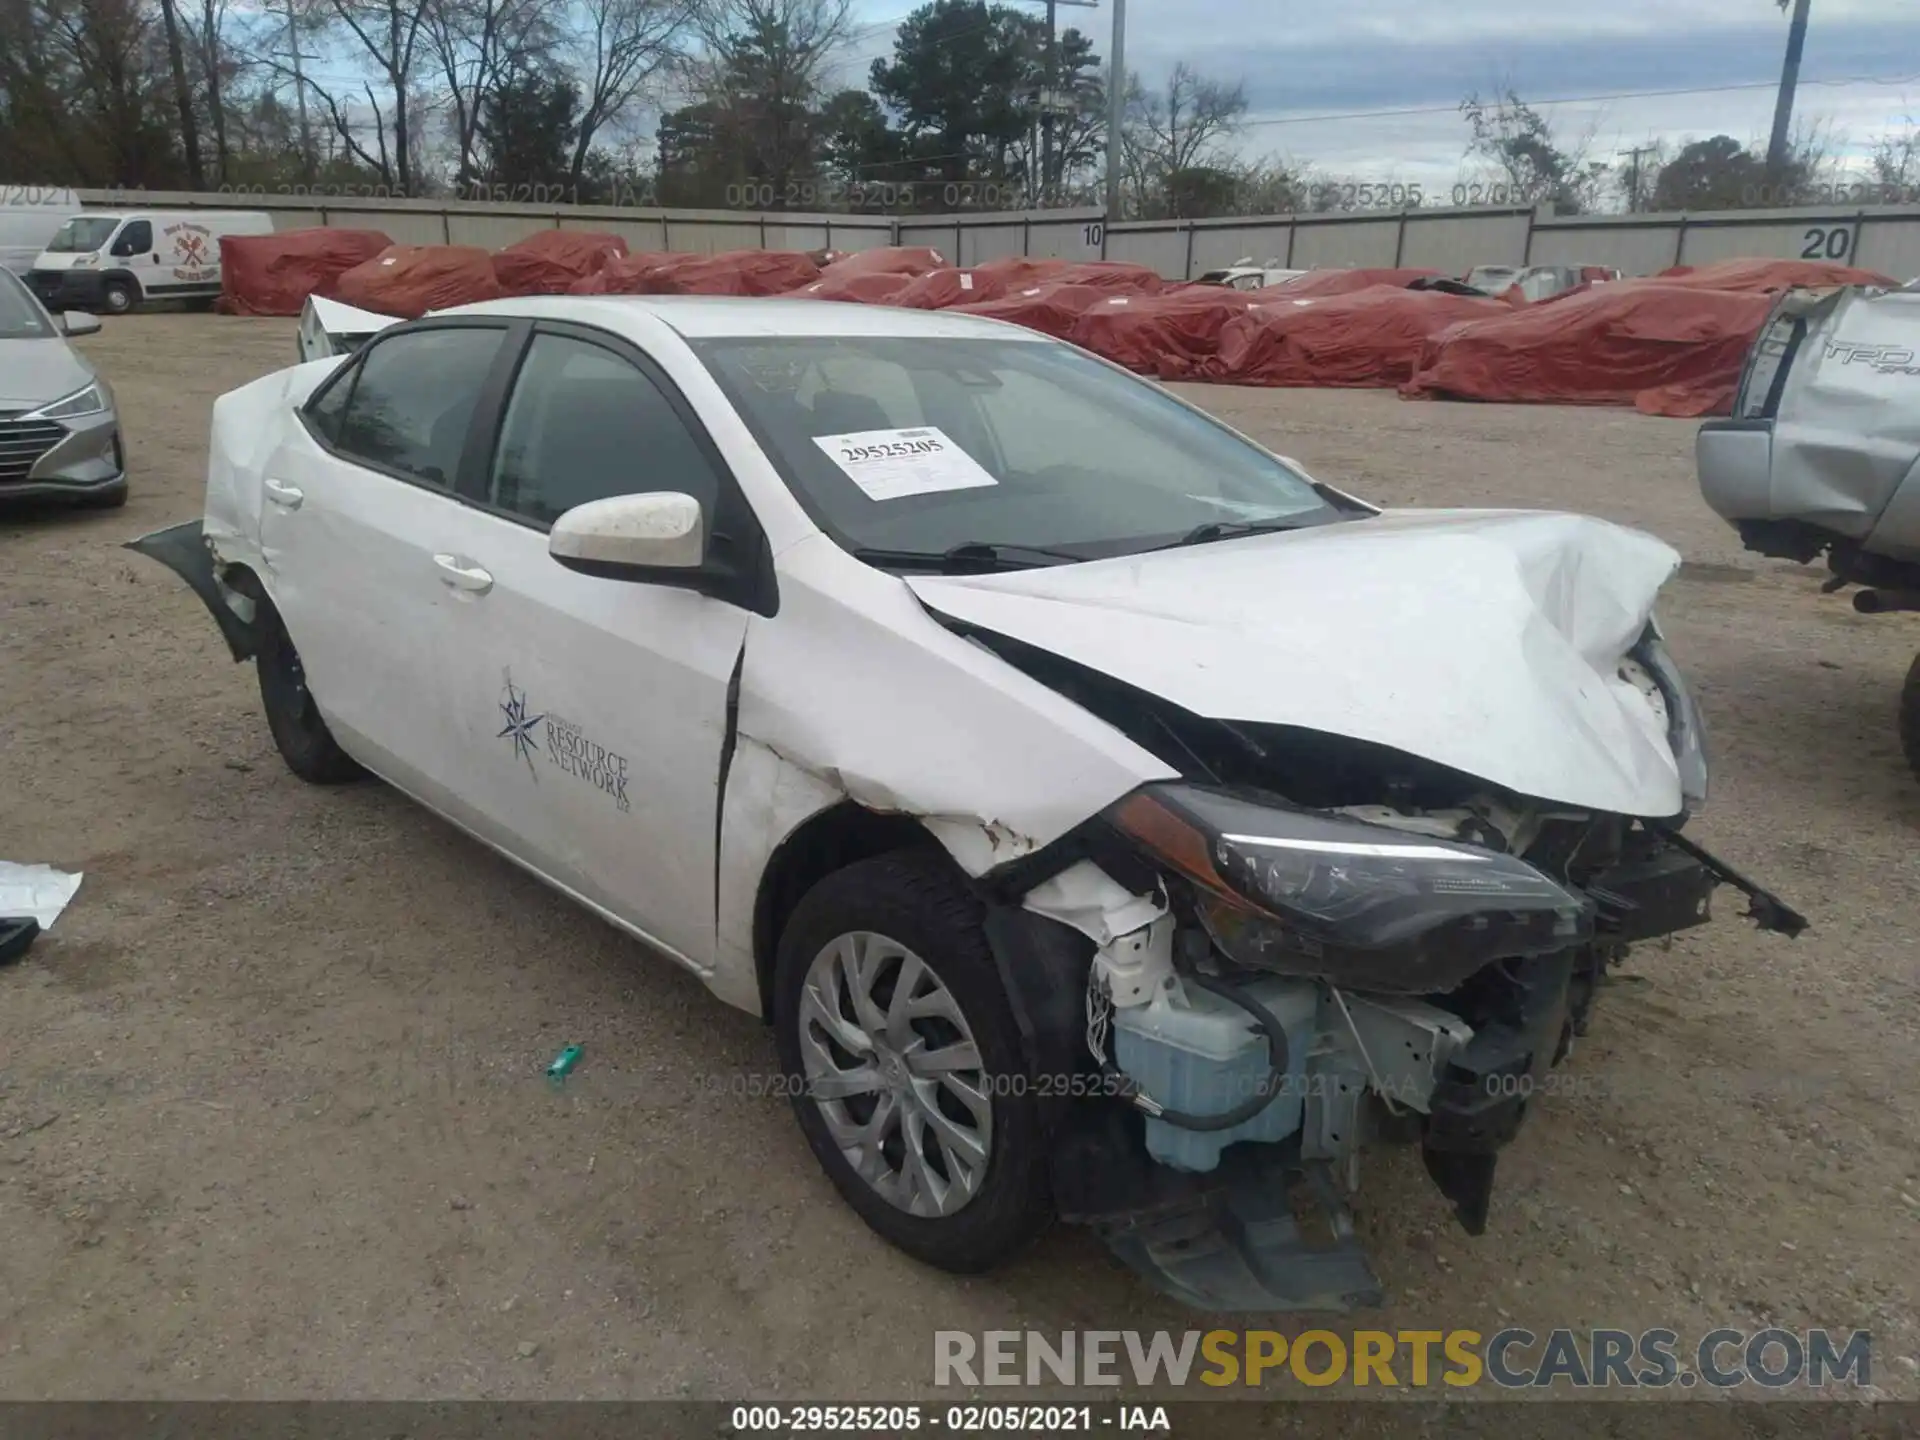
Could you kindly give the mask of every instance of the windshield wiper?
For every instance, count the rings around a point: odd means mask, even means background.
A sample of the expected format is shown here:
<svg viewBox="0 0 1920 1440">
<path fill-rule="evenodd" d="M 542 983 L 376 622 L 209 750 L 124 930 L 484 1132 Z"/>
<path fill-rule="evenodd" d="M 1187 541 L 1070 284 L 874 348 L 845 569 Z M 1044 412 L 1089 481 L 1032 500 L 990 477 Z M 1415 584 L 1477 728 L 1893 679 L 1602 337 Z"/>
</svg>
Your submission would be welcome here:
<svg viewBox="0 0 1920 1440">
<path fill-rule="evenodd" d="M 1087 557 L 1061 549 L 1020 544 L 974 541 L 965 541 L 940 552 L 928 552 L 865 547 L 857 547 L 851 552 L 855 558 L 881 568 L 904 567 L 923 567 L 941 570 L 960 568 L 1034 568 L 1051 563 L 1082 563 Z"/>
<path fill-rule="evenodd" d="M 1297 516 L 1254 521 L 1209 521 L 1196 526 L 1177 540 L 1157 549 L 1171 549 L 1187 547 L 1259 534 L 1273 533 L 1301 528 L 1303 523 Z"/>
</svg>

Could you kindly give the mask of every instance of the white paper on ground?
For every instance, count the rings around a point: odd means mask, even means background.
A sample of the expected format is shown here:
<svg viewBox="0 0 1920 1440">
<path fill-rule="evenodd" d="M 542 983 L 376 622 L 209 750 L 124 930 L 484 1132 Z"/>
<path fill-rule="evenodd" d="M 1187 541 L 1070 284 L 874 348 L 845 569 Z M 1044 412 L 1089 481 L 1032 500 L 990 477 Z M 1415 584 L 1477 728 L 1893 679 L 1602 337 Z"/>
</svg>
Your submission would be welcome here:
<svg viewBox="0 0 1920 1440">
<path fill-rule="evenodd" d="M 0 860 L 0 917 L 32 916 L 43 931 L 48 930 L 75 894 L 83 878 L 82 874 L 62 872 L 45 865 L 25 865 Z"/>
<path fill-rule="evenodd" d="M 997 485 L 997 479 L 935 426 L 894 429 L 815 437 L 815 442 L 870 499 L 884 501 L 908 496 Z"/>
</svg>

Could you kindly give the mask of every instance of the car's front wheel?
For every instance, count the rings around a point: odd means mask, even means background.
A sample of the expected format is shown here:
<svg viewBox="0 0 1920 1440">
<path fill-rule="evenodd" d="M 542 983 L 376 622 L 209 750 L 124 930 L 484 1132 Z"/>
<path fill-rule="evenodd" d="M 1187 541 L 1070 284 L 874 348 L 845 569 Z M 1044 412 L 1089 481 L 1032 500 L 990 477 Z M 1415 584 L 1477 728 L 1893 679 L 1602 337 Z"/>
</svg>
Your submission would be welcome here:
<svg viewBox="0 0 1920 1440">
<path fill-rule="evenodd" d="M 109 280 L 103 285 L 102 295 L 104 308 L 112 315 L 124 315 L 130 313 L 136 306 L 136 294 L 131 284 L 117 280 Z"/>
<path fill-rule="evenodd" d="M 256 667 L 262 702 L 276 745 L 290 769 L 303 780 L 318 784 L 337 784 L 360 778 L 366 772 L 336 744 L 308 689 L 303 664 L 276 610 L 263 597 L 256 600 L 260 638 Z"/>
<path fill-rule="evenodd" d="M 776 1039 L 800 1124 L 813 1151 L 842 1195 L 877 1233 L 920 1260 L 960 1274 L 987 1270 L 1025 1247 L 1052 1218 L 1043 1140 L 1014 1018 L 982 929 L 980 907 L 939 851 L 894 853 L 854 864 L 822 880 L 798 905 L 780 940 L 774 1000 Z"/>
</svg>

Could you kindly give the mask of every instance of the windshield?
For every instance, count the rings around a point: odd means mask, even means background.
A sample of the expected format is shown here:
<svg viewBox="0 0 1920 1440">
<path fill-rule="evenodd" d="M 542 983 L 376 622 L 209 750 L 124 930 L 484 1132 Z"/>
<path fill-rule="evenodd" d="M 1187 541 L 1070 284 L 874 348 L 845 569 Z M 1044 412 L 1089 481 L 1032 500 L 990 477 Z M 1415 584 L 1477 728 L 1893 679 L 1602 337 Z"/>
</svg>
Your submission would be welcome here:
<svg viewBox="0 0 1920 1440">
<path fill-rule="evenodd" d="M 86 253 L 98 250 L 105 244 L 119 223 L 118 217 L 75 216 L 64 222 L 46 248 L 50 253 Z"/>
<path fill-rule="evenodd" d="M 0 340 L 56 338 L 57 334 L 43 311 L 21 283 L 7 270 L 0 268 Z"/>
<path fill-rule="evenodd" d="M 1342 517 L 1303 475 L 1156 388 L 1062 344 L 1000 339 L 756 337 L 698 341 L 696 348 L 804 505 L 823 528 L 849 547 L 937 555 L 962 544 L 1065 550 L 1062 559 L 1096 558 L 1173 544 L 1201 526 L 1265 522 L 1313 525 Z"/>
</svg>

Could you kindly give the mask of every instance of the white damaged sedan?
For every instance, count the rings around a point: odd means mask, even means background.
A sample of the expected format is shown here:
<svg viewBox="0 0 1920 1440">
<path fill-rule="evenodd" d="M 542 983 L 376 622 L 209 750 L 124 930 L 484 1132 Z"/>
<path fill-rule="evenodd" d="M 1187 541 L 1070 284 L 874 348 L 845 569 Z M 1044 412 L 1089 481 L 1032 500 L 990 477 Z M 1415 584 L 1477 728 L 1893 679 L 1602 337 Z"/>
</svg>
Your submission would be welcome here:
<svg viewBox="0 0 1920 1440">
<path fill-rule="evenodd" d="M 1056 1216 L 1090 1225 L 1153 1284 L 1208 1308 L 1329 1308 L 1382 1298 L 1347 1216 L 1363 1144 L 1410 1142 L 1470 1232 L 1486 1228 L 1496 1157 L 1587 1023 L 1597 984 L 1633 943 L 1704 923 L 1717 883 L 1745 892 L 1761 928 L 1797 934 L 1805 920 L 1680 834 L 1707 789 L 1702 721 L 1652 618 L 1678 557 L 1658 540 L 1593 519 L 1537 512 L 1374 510 L 1158 388 L 1067 345 L 983 319 L 806 301 L 557 297 L 485 303 L 378 330 L 351 353 L 290 367 L 217 400 L 204 518 L 133 543 L 180 573 L 206 601 L 237 659 L 253 660 L 271 732 L 291 769 L 315 783 L 376 774 L 770 1022 L 806 1139 L 844 1197 L 885 1239 L 938 1266 L 972 1272 L 1009 1258 Z"/>
</svg>

